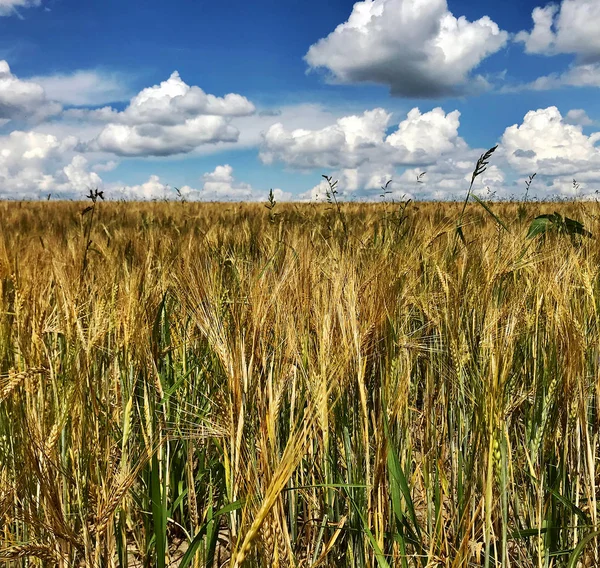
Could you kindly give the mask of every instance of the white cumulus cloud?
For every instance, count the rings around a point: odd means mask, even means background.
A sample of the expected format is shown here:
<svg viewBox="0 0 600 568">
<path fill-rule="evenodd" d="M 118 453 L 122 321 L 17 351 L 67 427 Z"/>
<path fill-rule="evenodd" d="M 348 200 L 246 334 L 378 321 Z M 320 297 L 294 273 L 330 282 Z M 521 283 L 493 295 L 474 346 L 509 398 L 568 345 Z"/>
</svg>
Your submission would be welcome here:
<svg viewBox="0 0 600 568">
<path fill-rule="evenodd" d="M 68 188 L 76 191 L 80 191 L 85 188 L 97 188 L 102 186 L 102 180 L 96 172 L 90 170 L 88 160 L 83 156 L 78 154 L 74 156 L 69 164 L 62 169 L 68 181 Z"/>
<path fill-rule="evenodd" d="M 506 91 L 531 90 L 545 90 L 556 89 L 567 86 L 574 87 L 600 87 L 600 34 L 598 34 L 598 24 L 600 20 L 600 2 L 596 0 L 563 0 L 560 4 L 550 3 L 543 7 L 537 7 L 532 11 L 533 27 L 531 31 L 521 31 L 515 37 L 515 41 L 524 43 L 526 53 L 550 56 L 561 54 L 575 54 L 575 59 L 565 71 L 551 73 L 526 84 L 507 88 Z"/>
<path fill-rule="evenodd" d="M 342 165 L 353 167 L 367 160 L 369 150 L 382 145 L 391 114 L 379 108 L 364 112 L 362 116 L 353 115 L 340 118 L 333 124 L 317 130 L 311 130 L 300 128 L 289 132 L 280 122 L 273 125 L 263 134 L 264 141 L 260 156 L 263 162 L 269 164 L 279 160 L 298 168 L 335 167 Z"/>
<path fill-rule="evenodd" d="M 446 114 L 440 107 L 422 114 L 418 108 L 412 109 L 394 132 L 386 137 L 386 132 L 392 116 L 380 107 L 360 114 L 338 118 L 335 123 L 319 130 L 298 129 L 289 131 L 280 122 L 272 126 L 264 133 L 260 156 L 263 162 L 269 164 L 279 161 L 298 169 L 329 168 L 355 169 L 368 163 L 371 167 L 389 169 L 389 165 L 429 164 L 446 153 L 465 148 L 466 144 L 458 135 L 460 113 L 456 111 Z"/>
<path fill-rule="evenodd" d="M 406 119 L 399 124 L 398 129 L 387 138 L 386 142 L 401 153 L 398 159 L 398 163 L 427 163 L 445 153 L 456 150 L 458 146 L 467 147 L 458 135 L 460 112 L 456 110 L 446 114 L 443 109 L 438 107 L 429 112 L 422 114 L 418 108 L 412 109 L 408 114 Z"/>
<path fill-rule="evenodd" d="M 449 11 L 446 0 L 364 0 L 355 4 L 349 18 L 326 37 L 311 46 L 305 59 L 311 69 L 324 68 L 329 70 L 332 80 L 342 83 L 374 83 L 387 85 L 393 95 L 411 97 L 437 97 L 460 94 L 487 86 L 485 78 L 471 74 L 484 59 L 504 47 L 509 35 L 487 16 L 471 23 L 464 16 L 456 17 Z"/>
<path fill-rule="evenodd" d="M 106 195 L 110 198 L 146 201 L 154 200 L 171 199 L 175 196 L 173 188 L 161 181 L 159 176 L 152 174 L 146 182 L 140 184 L 132 185 L 113 183 L 106 187 Z M 191 187 L 185 186 L 179 189 L 184 196 L 194 191 Z"/>
<path fill-rule="evenodd" d="M 236 142 L 238 135 L 238 130 L 221 117 L 209 116 L 202 116 L 192 119 L 188 119 L 182 124 L 166 126 L 151 123 L 143 125 L 131 126 L 120 124 L 109 124 L 101 132 L 90 147 L 93 150 L 113 153 L 120 156 L 166 156 L 183 153 L 187 153 L 204 144 L 219 142 Z"/>
<path fill-rule="evenodd" d="M 206 173 L 201 177 L 201 188 L 197 189 L 186 185 L 178 188 L 180 197 L 189 201 L 266 201 L 268 191 L 255 192 L 250 184 L 236 180 L 233 174 L 233 168 L 228 164 L 217 166 L 212 172 Z M 176 195 L 174 189 L 165 183 L 156 175 L 152 175 L 145 183 L 137 185 L 127 185 L 115 183 L 106 186 L 110 196 L 138 200 L 174 199 Z M 275 201 L 289 201 L 293 195 L 278 188 L 273 190 Z"/>
<path fill-rule="evenodd" d="M 598 31 L 598 24 L 600 20 L 600 2 L 596 0 L 562 0 L 561 4 L 550 3 L 544 7 L 538 7 L 533 10 L 532 16 L 534 25 L 530 33 L 525 31 L 518 33 L 515 39 L 524 43 L 526 52 L 547 55 L 553 55 L 561 53 L 576 54 L 581 62 L 586 63 L 600 62 L 600 35 Z"/>
<path fill-rule="evenodd" d="M 254 105 L 241 95 L 231 93 L 221 97 L 206 93 L 197 86 L 188 86 L 180 77 L 178 72 L 174 72 L 167 81 L 163 82 L 159 85 L 144 89 L 132 99 L 130 105 L 121 115 L 123 122 L 130 124 L 143 124 L 149 122 L 167 125 L 175 124 L 189 118 L 193 118 L 199 115 L 232 116 L 246 116 L 254 113 L 255 109 Z"/>
<path fill-rule="evenodd" d="M 384 138 L 367 159 L 355 167 L 334 166 L 323 172 L 338 180 L 339 196 L 344 199 L 379 200 L 386 181 L 391 180 L 386 199 L 404 199 L 415 197 L 422 199 L 464 199 L 476 161 L 485 149 L 470 148 L 458 134 L 459 115 L 456 111 L 445 114 L 440 108 L 423 114 L 413 108 L 395 132 Z M 594 124 L 584 109 L 573 109 L 563 115 L 555 106 L 529 111 L 519 123 L 506 128 L 486 170 L 475 179 L 474 192 L 483 198 L 520 198 L 525 192 L 524 180 L 532 173 L 538 174 L 529 197 L 547 198 L 558 195 L 568 197 L 596 196 L 595 190 L 600 190 L 600 132 L 584 133 L 583 128 Z M 324 200 L 328 185 L 324 179 L 299 197 L 308 200 Z M 284 163 L 302 165 L 303 161 L 293 154 L 288 154 Z M 400 151 L 395 155 L 387 150 L 392 141 Z M 580 186 L 576 192 L 573 187 L 574 178 Z"/>
<path fill-rule="evenodd" d="M 600 140 L 600 131 L 589 135 L 583 134 L 581 122 L 583 117 L 580 110 L 563 117 L 555 106 L 528 112 L 525 116 L 521 124 L 512 126 L 506 129 L 502 138 L 502 145 L 507 162 L 517 173 L 524 174 L 537 173 L 545 182 L 544 192 L 548 193 L 557 192 L 568 195 L 572 190 L 573 178 L 580 182 L 582 191 L 588 189 L 600 189 L 600 149 L 597 144 Z M 579 118 L 579 124 L 574 124 L 574 118 Z"/>
<path fill-rule="evenodd" d="M 594 122 L 588 115 L 584 109 L 573 109 L 569 110 L 565 116 L 565 122 L 568 124 L 583 126 L 590 126 L 594 124 Z"/>
<path fill-rule="evenodd" d="M 393 180 L 388 189 L 392 191 L 391 198 L 401 199 L 411 197 L 417 192 L 420 198 L 439 200 L 455 200 L 464 198 L 469 187 L 476 160 L 476 152 L 470 152 L 458 158 L 452 158 L 442 159 L 430 167 L 424 173 L 422 168 L 409 168 Z M 473 191 L 478 195 L 484 198 L 494 197 L 499 198 L 507 196 L 507 190 L 505 185 L 506 175 L 505 171 L 495 164 L 491 164 L 482 175 L 477 177 L 473 186 Z M 417 183 L 417 177 L 425 173 Z"/>
<path fill-rule="evenodd" d="M 87 159 L 76 153 L 77 138 L 71 136 L 61 139 L 53 135 L 36 132 L 14 131 L 7 135 L 0 137 L 0 196 L 5 197 L 21 197 L 35 198 L 48 193 L 83 192 L 89 187 L 94 187 L 100 184 L 101 180 L 97 174 L 89 171 Z"/>
<path fill-rule="evenodd" d="M 222 200 L 247 200 L 251 198 L 252 194 L 252 189 L 251 185 L 246 183 L 237 181 L 233 176 L 233 169 L 230 165 L 226 164 L 217 166 L 213 172 L 204 174 L 203 178 L 203 186 L 200 194 L 202 199 L 219 201 Z"/>
<path fill-rule="evenodd" d="M 87 117 L 108 122 L 96 139 L 91 142 L 88 149 L 113 153 L 122 156 L 165 156 L 190 152 L 201 145 L 238 141 L 239 130 L 230 123 L 232 118 L 252 115 L 255 111 L 254 105 L 243 96 L 236 94 L 228 94 L 221 98 L 207 93 L 198 87 L 187 85 L 175 71 L 168 80 L 143 90 L 132 99 L 124 111 L 118 112 L 109 107 L 89 112 L 78 112 L 76 117 Z"/>
<path fill-rule="evenodd" d="M 62 107 L 58 103 L 48 100 L 43 87 L 36 82 L 20 79 L 12 73 L 8 62 L 0 59 L 0 120 L 24 119 L 41 120 L 51 115 L 59 113 Z"/>
</svg>

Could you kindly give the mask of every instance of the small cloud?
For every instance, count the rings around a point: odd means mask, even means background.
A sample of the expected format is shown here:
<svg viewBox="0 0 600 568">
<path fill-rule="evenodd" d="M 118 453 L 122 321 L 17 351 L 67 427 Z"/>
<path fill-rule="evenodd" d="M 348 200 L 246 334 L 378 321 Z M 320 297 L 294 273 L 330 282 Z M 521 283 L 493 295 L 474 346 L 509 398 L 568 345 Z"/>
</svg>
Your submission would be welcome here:
<svg viewBox="0 0 600 568">
<path fill-rule="evenodd" d="M 251 185 L 246 183 L 237 181 L 233 175 L 233 169 L 230 165 L 226 164 L 217 166 L 213 172 L 207 173 L 202 178 L 204 183 L 199 195 L 201 199 L 218 201 L 225 200 L 249 200 L 252 196 L 252 189 Z"/>
<path fill-rule="evenodd" d="M 261 117 L 272 117 L 281 116 L 282 112 L 281 110 L 277 109 L 267 109 L 259 112 L 258 115 Z"/>
<path fill-rule="evenodd" d="M 581 109 L 572 109 L 566 114 L 565 118 L 565 122 L 570 125 L 589 126 L 593 125 L 594 121 L 588 116 L 585 110 Z"/>
<path fill-rule="evenodd" d="M 526 150 L 518 149 L 512 154 L 517 158 L 528 158 L 532 159 L 536 157 L 536 152 L 532 150 Z"/>
<path fill-rule="evenodd" d="M 168 198 L 170 191 L 170 187 L 162 182 L 158 175 L 151 175 L 147 181 L 141 184 L 131 186 L 114 183 L 107 187 L 108 194 L 117 198 L 137 200 L 155 200 Z M 189 188 L 185 187 L 180 190 L 187 193 Z"/>
<path fill-rule="evenodd" d="M 112 160 L 107 162 L 96 164 L 92 169 L 96 172 L 106 172 L 113 171 L 119 164 L 119 162 Z"/>
<path fill-rule="evenodd" d="M 286 192 L 279 188 L 275 188 L 273 192 L 274 197 L 277 202 L 283 202 L 292 200 L 293 196 L 291 192 Z M 269 194 L 265 194 L 265 198 L 267 195 Z"/>
<path fill-rule="evenodd" d="M 41 0 L 0 0 L 0 17 L 5 16 L 16 16 L 22 19 L 22 17 L 17 8 L 26 8 L 37 7 L 41 5 Z"/>
</svg>

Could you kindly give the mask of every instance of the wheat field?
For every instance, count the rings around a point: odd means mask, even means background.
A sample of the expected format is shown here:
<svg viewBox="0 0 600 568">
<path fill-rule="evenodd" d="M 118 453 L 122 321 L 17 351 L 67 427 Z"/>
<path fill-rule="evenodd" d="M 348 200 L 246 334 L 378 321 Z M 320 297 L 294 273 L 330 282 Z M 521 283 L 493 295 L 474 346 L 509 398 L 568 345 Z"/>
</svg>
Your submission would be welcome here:
<svg viewBox="0 0 600 568">
<path fill-rule="evenodd" d="M 120 203 L 97 200 L 92 203 L 60 202 L 0 203 L 0 561 L 3 566 L 190 567 L 584 567 L 600 566 L 599 510 L 600 298 L 600 205 L 593 203 L 497 203 L 490 206 L 504 227 L 478 204 L 400 203 L 322 205 L 278 204 Z M 558 233 L 525 238 L 534 216 L 555 211 L 582 222 L 592 237 Z"/>
</svg>

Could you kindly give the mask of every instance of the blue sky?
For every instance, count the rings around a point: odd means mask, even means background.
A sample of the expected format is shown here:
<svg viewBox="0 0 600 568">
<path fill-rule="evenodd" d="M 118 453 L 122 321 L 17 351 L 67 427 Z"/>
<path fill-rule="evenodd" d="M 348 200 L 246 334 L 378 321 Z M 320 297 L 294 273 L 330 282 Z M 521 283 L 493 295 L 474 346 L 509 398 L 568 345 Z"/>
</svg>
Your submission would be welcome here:
<svg viewBox="0 0 600 568">
<path fill-rule="evenodd" d="M 451 199 L 464 194 L 474 161 L 488 147 L 501 144 L 487 173 L 478 182 L 478 192 L 504 197 L 522 195 L 527 175 L 538 173 L 533 193 L 540 197 L 573 195 L 573 178 L 579 182 L 579 195 L 593 195 L 600 186 L 600 33 L 600 1 L 591 0 L 481 2 L 473 0 L 378 0 L 317 2 L 313 0 L 203 1 L 147 1 L 0 0 L 0 196 L 4 198 L 77 198 L 91 187 L 102 186 L 112 198 L 153 199 L 172 197 L 177 186 L 189 200 L 263 199 L 271 187 L 280 199 L 322 199 L 321 173 L 335 176 L 346 199 L 379 199 L 379 186 L 392 178 L 392 197 Z M 424 171 L 424 184 L 416 184 L 416 174 Z"/>
</svg>

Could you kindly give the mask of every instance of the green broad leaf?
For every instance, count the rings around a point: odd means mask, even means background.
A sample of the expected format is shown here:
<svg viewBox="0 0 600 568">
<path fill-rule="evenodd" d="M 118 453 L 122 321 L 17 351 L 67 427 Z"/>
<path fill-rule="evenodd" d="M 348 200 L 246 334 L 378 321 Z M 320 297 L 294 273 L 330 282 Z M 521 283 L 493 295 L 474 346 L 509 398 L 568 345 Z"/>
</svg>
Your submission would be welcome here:
<svg viewBox="0 0 600 568">
<path fill-rule="evenodd" d="M 542 215 L 535 218 L 532 222 L 529 228 L 526 239 L 531 239 L 541 234 L 545 234 L 552 226 L 554 224 L 552 218 L 554 216 L 546 215 Z"/>
<path fill-rule="evenodd" d="M 535 218 L 530 225 L 527 236 L 528 240 L 541 234 L 545 234 L 550 231 L 571 236 L 576 235 L 590 237 L 593 235 L 587 231 L 581 222 L 567 217 L 563 218 L 559 213 L 555 212 L 552 214 L 547 214 L 541 215 Z"/>
</svg>

